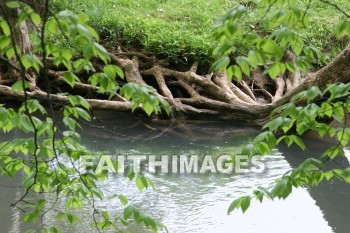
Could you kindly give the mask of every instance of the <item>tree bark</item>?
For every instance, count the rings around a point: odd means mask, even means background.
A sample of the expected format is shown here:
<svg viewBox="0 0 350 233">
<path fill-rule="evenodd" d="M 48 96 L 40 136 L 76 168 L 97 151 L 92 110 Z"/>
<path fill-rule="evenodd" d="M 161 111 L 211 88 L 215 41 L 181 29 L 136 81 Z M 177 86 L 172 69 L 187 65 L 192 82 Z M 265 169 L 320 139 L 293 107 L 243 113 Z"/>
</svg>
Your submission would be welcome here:
<svg viewBox="0 0 350 233">
<path fill-rule="evenodd" d="M 33 45 L 30 40 L 27 22 L 23 22 L 18 26 L 16 26 L 17 21 L 19 17 L 21 10 L 20 8 L 11 9 L 6 6 L 6 2 L 10 2 L 12 0 L 5 0 L 1 3 L 1 7 L 0 16 L 1 16 L 6 20 L 7 20 L 13 32 L 13 38 L 15 43 L 20 49 L 19 53 L 23 54 L 27 53 L 31 53 L 32 49 L 33 49 Z M 33 5 L 35 5 L 33 1 L 34 0 L 23 0 L 22 2 L 26 4 Z"/>
</svg>

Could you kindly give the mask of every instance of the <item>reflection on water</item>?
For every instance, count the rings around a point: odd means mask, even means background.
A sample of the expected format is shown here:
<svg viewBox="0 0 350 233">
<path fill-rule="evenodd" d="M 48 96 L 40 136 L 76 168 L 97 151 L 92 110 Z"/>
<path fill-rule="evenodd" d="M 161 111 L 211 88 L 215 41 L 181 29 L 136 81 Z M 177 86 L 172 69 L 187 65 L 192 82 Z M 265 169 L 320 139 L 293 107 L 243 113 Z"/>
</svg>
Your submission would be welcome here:
<svg viewBox="0 0 350 233">
<path fill-rule="evenodd" d="M 286 201 L 265 201 L 261 204 L 254 202 L 244 215 L 239 210 L 228 216 L 227 209 L 231 201 L 242 195 L 251 194 L 252 190 L 258 186 L 267 186 L 273 181 L 292 167 L 296 166 L 308 156 L 315 156 L 322 150 L 317 143 L 310 142 L 311 148 L 306 154 L 295 149 L 281 148 L 271 156 L 264 158 L 265 172 L 258 174 L 253 173 L 228 175 L 218 174 L 146 174 L 154 183 L 156 190 L 149 189 L 141 193 L 137 191 L 135 184 L 118 175 L 111 176 L 100 185 L 107 197 L 116 194 L 123 194 L 129 198 L 129 202 L 136 205 L 145 213 L 154 217 L 166 225 L 169 231 L 182 233 L 189 232 L 200 233 L 204 232 L 213 233 L 219 232 L 270 233 L 283 233 L 307 232 L 328 233 L 332 232 L 345 233 L 350 231 L 350 227 L 348 219 L 350 207 L 350 187 L 338 183 L 326 184 L 310 190 L 302 189 L 294 190 L 292 195 Z M 108 122 L 103 131 L 98 127 L 84 127 L 83 138 L 83 143 L 90 148 L 98 151 L 102 150 L 114 155 L 142 154 L 147 155 L 186 155 L 195 154 L 199 156 L 210 155 L 216 156 L 238 152 L 240 147 L 249 141 L 255 133 L 253 129 L 225 123 L 209 123 L 201 124 L 195 123 L 184 128 L 175 124 L 170 127 L 166 125 L 157 130 L 151 123 L 139 123 L 133 127 L 138 121 L 123 124 L 123 130 L 118 129 L 119 125 L 106 115 Z M 18 232 L 19 227 L 18 218 L 11 209 L 6 207 L 18 192 L 13 188 L 0 187 L 1 206 L 0 211 L 0 232 Z M 91 228 L 91 210 L 87 208 L 77 212 L 83 222 L 72 226 L 63 222 L 57 225 L 63 226 L 65 232 L 93 232 Z M 123 211 L 118 199 L 113 199 L 97 204 L 112 215 L 117 216 Z M 130 224 L 131 232 L 149 232 L 139 226 Z M 57 224 L 53 216 L 47 215 L 45 220 L 46 224 Z M 347 167 L 348 161 L 337 161 Z M 57 208 L 64 208 L 63 200 Z M 139 135 L 150 140 L 139 140 Z M 146 135 L 145 127 L 149 129 Z M 100 123 L 106 125 L 106 121 Z"/>
</svg>

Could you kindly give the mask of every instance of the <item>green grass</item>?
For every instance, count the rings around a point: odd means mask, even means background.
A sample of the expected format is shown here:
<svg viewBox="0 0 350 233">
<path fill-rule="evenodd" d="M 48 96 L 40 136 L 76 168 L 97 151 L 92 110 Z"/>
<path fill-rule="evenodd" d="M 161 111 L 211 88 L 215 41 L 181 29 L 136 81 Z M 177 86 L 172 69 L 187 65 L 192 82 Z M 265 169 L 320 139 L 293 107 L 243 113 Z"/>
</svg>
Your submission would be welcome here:
<svg viewBox="0 0 350 233">
<path fill-rule="evenodd" d="M 349 40 L 339 40 L 335 37 L 336 33 L 336 28 L 339 22 L 345 19 L 344 15 L 343 15 L 335 8 L 317 1 L 314 1 L 311 7 L 311 14 L 310 29 L 306 31 L 305 35 L 307 38 L 309 43 L 312 44 L 327 53 L 328 58 L 330 59 L 334 57 L 344 48 L 349 44 Z M 333 2 L 339 5 L 345 12 L 350 13 L 350 0 L 333 0 Z"/>
<path fill-rule="evenodd" d="M 117 41 L 121 42 L 125 45 L 140 47 L 144 50 L 157 53 L 159 55 L 183 61 L 199 60 L 206 61 L 211 60 L 211 52 L 216 43 L 211 38 L 211 33 L 213 29 L 213 23 L 216 17 L 226 11 L 226 4 L 224 0 L 141 0 L 102 0 L 100 1 L 90 0 L 79 1 L 71 1 L 68 8 L 76 12 L 84 12 L 88 14 L 91 20 L 91 24 L 97 29 L 101 36 L 107 43 L 107 47 L 115 47 Z"/>
<path fill-rule="evenodd" d="M 176 61 L 190 62 L 196 60 L 206 63 L 212 62 L 211 53 L 216 44 L 211 38 L 215 19 L 222 14 L 234 3 L 241 2 L 253 11 L 246 21 L 246 25 L 261 25 L 263 32 L 270 18 L 261 18 L 256 9 L 258 0 L 242 0 L 238 1 L 220 0 L 99 0 L 75 0 L 69 2 L 68 8 L 78 13 L 83 12 L 89 15 L 91 24 L 98 31 L 108 48 L 115 48 L 118 41 L 124 45 L 141 49 L 148 52 L 154 52 L 161 56 L 169 57 Z M 336 25 L 342 18 L 342 14 L 335 9 L 316 0 L 313 0 L 310 6 L 310 27 L 303 32 L 306 41 L 328 53 L 329 59 L 335 56 L 348 43 L 334 38 Z M 350 12 L 350 0 L 333 0 L 343 9 Z M 238 52 L 243 53 L 249 50 L 249 45 L 243 41 L 237 41 L 240 45 Z M 298 5 L 306 7 L 309 1 L 299 0 Z"/>
</svg>

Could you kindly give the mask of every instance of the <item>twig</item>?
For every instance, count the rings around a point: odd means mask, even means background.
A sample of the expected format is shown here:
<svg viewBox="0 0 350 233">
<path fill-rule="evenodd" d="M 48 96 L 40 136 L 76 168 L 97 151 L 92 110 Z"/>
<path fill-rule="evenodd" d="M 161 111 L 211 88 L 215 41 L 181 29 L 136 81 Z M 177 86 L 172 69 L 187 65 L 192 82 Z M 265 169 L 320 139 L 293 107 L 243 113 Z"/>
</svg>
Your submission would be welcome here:
<svg viewBox="0 0 350 233">
<path fill-rule="evenodd" d="M 349 14 L 338 6 L 337 4 L 330 2 L 326 0 L 318 0 L 324 3 L 332 6 L 337 9 L 337 10 L 343 14 L 348 18 L 350 18 L 350 14 Z"/>
</svg>

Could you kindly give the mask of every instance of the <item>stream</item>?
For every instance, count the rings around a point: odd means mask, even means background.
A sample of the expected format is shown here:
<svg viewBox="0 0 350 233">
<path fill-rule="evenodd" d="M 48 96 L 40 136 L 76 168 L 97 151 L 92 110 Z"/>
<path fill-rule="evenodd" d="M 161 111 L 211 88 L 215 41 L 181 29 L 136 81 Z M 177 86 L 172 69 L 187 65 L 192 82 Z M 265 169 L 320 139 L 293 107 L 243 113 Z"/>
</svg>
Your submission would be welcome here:
<svg viewBox="0 0 350 233">
<path fill-rule="evenodd" d="M 272 155 L 261 158 L 264 169 L 263 173 L 249 172 L 226 174 L 218 172 L 192 173 L 167 172 L 145 173 L 154 183 L 155 190 L 150 188 L 139 192 L 135 184 L 119 174 L 113 174 L 99 186 L 106 196 L 122 194 L 128 197 L 130 203 L 138 207 L 142 213 L 148 214 L 164 224 L 171 233 L 226 233 L 231 232 L 254 233 L 293 233 L 297 232 L 338 233 L 350 233 L 350 186 L 334 180 L 309 189 L 294 189 L 292 195 L 285 200 L 264 200 L 262 204 L 254 200 L 245 214 L 238 210 L 227 216 L 228 205 L 237 197 L 250 194 L 258 186 L 267 186 L 290 169 L 297 166 L 306 158 L 319 156 L 332 142 L 328 140 L 320 140 L 311 136 L 304 138 L 308 151 L 304 152 L 297 148 L 281 146 L 273 151 Z M 214 158 L 238 153 L 243 146 L 251 141 L 258 132 L 257 129 L 238 123 L 207 121 L 191 121 L 170 123 L 165 121 L 153 122 L 143 122 L 136 116 L 99 112 L 95 115 L 96 119 L 91 125 L 82 122 L 83 129 L 81 133 L 83 145 L 95 151 L 102 151 L 113 156 L 119 155 L 127 156 L 131 155 L 154 156 L 159 159 L 161 155 L 166 156 L 183 156 L 196 155 L 200 158 L 209 155 Z M 30 226 L 20 223 L 21 212 L 8 206 L 21 195 L 21 190 L 15 187 L 16 180 L 10 180 L 0 176 L 0 232 L 25 232 Z M 70 225 L 64 222 L 57 222 L 53 214 L 47 214 L 44 220 L 46 224 L 58 225 L 67 233 L 94 232 L 91 226 L 91 208 L 85 207 L 81 210 L 77 210 L 76 214 L 82 219 L 82 223 Z M 118 198 L 96 203 L 98 207 L 107 211 L 113 216 L 122 213 L 122 207 Z M 350 150 L 346 150 L 346 156 L 328 164 L 329 168 L 340 166 L 349 166 Z M 132 222 L 128 230 L 135 233 L 152 232 Z M 64 209 L 65 204 L 62 200 L 56 207 Z"/>
</svg>

